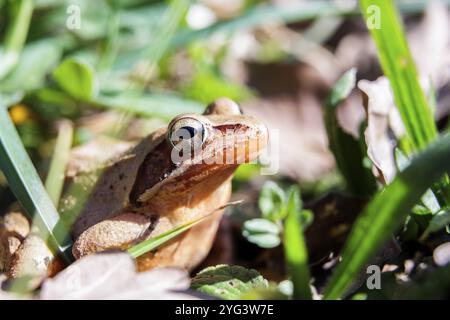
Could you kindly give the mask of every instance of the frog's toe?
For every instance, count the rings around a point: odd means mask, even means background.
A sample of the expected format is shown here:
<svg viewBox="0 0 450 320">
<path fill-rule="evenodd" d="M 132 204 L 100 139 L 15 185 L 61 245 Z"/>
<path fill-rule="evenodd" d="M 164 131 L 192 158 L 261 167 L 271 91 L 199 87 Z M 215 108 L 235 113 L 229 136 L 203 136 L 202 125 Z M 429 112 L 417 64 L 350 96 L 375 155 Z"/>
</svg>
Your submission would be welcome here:
<svg viewBox="0 0 450 320">
<path fill-rule="evenodd" d="M 11 259 L 8 272 L 9 277 L 16 278 L 27 275 L 38 276 L 52 276 L 64 268 L 64 265 L 62 261 L 50 251 L 46 244 L 38 235 L 31 234 L 26 237 L 18 248 L 14 253 Z"/>
<path fill-rule="evenodd" d="M 149 229 L 152 223 L 150 218 L 146 216 L 132 213 L 125 213 L 103 221 L 94 225 L 82 233 L 74 243 L 72 250 L 74 257 L 78 259 L 84 256 L 97 252 L 114 249 L 126 249 L 131 244 L 143 237 Z"/>
<path fill-rule="evenodd" d="M 30 225 L 28 220 L 22 212 L 15 212 L 14 211 L 7 213 L 4 217 L 0 217 L 0 270 L 8 270 L 13 256 L 15 252 L 30 232 Z"/>
</svg>

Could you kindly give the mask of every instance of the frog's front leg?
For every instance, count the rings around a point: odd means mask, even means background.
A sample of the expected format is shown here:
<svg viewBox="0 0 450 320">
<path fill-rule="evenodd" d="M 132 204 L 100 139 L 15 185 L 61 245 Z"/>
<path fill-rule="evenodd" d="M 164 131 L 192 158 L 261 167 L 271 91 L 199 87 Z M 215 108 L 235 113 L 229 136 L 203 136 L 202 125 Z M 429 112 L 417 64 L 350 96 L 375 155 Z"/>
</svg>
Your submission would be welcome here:
<svg viewBox="0 0 450 320">
<path fill-rule="evenodd" d="M 126 249 L 132 245 L 144 239 L 151 231 L 158 217 L 131 213 L 124 213 L 102 221 L 92 226 L 85 231 L 78 237 L 73 246 L 72 250 L 74 257 L 78 259 L 84 256 L 97 252 L 115 249 Z"/>
<path fill-rule="evenodd" d="M 133 213 L 125 213 L 103 221 L 96 224 L 83 232 L 73 245 L 73 256 L 78 259 L 90 254 L 98 252 L 117 249 L 121 250 L 125 250 L 133 245 L 145 240 L 159 235 L 176 227 L 167 217 L 149 216 Z M 183 234 L 165 243 L 162 247 L 143 255 L 137 259 L 138 270 L 142 271 L 156 267 L 171 266 L 191 270 L 206 257 L 212 245 L 222 214 L 223 210 L 220 210 Z"/>
</svg>

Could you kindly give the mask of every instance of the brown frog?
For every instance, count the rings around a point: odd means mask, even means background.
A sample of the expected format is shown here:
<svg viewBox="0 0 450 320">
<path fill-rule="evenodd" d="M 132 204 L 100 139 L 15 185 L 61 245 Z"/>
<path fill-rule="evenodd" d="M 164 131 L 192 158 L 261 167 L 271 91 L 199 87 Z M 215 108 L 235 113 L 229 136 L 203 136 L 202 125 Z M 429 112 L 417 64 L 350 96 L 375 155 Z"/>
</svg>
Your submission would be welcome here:
<svg viewBox="0 0 450 320">
<path fill-rule="evenodd" d="M 203 115 L 183 114 L 172 120 L 168 127 L 158 130 L 143 140 L 123 156 L 105 169 L 97 182 L 86 203 L 82 212 L 73 225 L 72 232 L 75 242 L 72 250 L 75 257 L 79 258 L 93 253 L 113 249 L 126 249 L 135 244 L 203 216 L 214 213 L 188 231 L 154 251 L 145 254 L 137 259 L 139 270 L 144 270 L 157 266 L 175 266 L 191 270 L 203 260 L 210 250 L 223 212 L 222 207 L 229 202 L 231 191 L 231 179 L 234 172 L 241 163 L 247 163 L 254 160 L 266 146 L 268 138 L 268 132 L 264 124 L 250 116 L 242 114 L 237 104 L 227 98 L 222 98 L 209 105 Z"/>
</svg>

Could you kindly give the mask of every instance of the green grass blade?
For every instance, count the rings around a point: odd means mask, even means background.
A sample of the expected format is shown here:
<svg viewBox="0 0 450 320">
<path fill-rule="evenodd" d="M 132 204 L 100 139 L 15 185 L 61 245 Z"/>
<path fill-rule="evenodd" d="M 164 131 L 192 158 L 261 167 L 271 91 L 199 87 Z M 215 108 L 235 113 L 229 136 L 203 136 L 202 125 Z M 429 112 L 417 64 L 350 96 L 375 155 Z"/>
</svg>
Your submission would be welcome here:
<svg viewBox="0 0 450 320">
<path fill-rule="evenodd" d="M 13 2 L 11 0 L 11 16 L 12 22 L 6 33 L 3 50 L 0 50 L 0 79 L 3 79 L 14 67 L 18 61 L 23 46 L 27 36 L 34 5 L 32 0 L 17 0 Z"/>
<path fill-rule="evenodd" d="M 144 254 L 157 248 L 172 239 L 185 232 L 200 222 L 207 217 L 202 217 L 181 226 L 173 229 L 154 237 L 144 241 L 128 249 L 128 253 L 134 258 L 136 258 Z"/>
<path fill-rule="evenodd" d="M 329 142 L 329 146 L 333 153 L 339 170 L 345 179 L 348 188 L 353 194 L 365 196 L 373 194 L 377 188 L 376 182 L 370 169 L 363 165 L 366 150 L 356 138 L 344 131 L 338 123 L 337 114 L 337 108 L 342 101 L 347 98 L 350 93 L 354 88 L 356 83 L 356 69 L 351 69 L 344 74 L 331 91 L 325 110 L 325 123 Z"/>
<path fill-rule="evenodd" d="M 402 24 L 393 0 L 360 0 L 361 9 L 366 21 L 377 18 L 375 9 L 378 10 L 380 23 L 379 27 L 374 26 L 370 28 L 371 35 L 377 46 L 379 57 L 384 73 L 389 79 L 394 95 L 394 99 L 400 113 L 408 135 L 412 142 L 414 147 L 418 150 L 425 148 L 427 144 L 437 137 L 437 131 L 431 108 L 429 107 L 427 99 L 420 85 L 416 68 L 408 46 Z"/>
<path fill-rule="evenodd" d="M 450 170 L 450 135 L 446 135 L 432 144 L 424 151 L 418 155 L 404 171 L 400 172 L 393 182 L 375 196 L 365 209 L 354 225 L 342 253 L 342 261 L 337 267 L 325 291 L 325 299 L 336 299 L 343 296 L 355 277 L 370 260 L 401 224 L 414 205 L 418 203 L 421 197 L 430 186 L 447 171 Z"/>
<path fill-rule="evenodd" d="M 312 299 L 310 285 L 310 277 L 308 263 L 308 255 L 301 224 L 300 213 L 295 203 L 295 193 L 292 192 L 287 206 L 287 216 L 284 225 L 284 246 L 286 261 L 293 285 L 293 298 L 298 299 Z"/>
<path fill-rule="evenodd" d="M 67 258 L 64 253 L 70 244 L 70 242 L 67 230 L 59 223 L 59 216 L 57 211 L 45 189 L 32 163 L 25 150 L 18 134 L 10 118 L 6 108 L 0 101 L 0 167 L 8 181 L 10 188 L 16 196 L 23 207 L 33 220 L 33 225 L 37 226 L 41 237 L 45 240 L 53 251 Z"/>
<path fill-rule="evenodd" d="M 158 25 L 153 32 L 153 37 L 154 39 L 148 47 L 143 57 L 144 58 L 152 62 L 157 63 L 162 57 L 167 50 L 179 26 L 193 1 L 191 0 L 171 0 L 168 8 L 163 15 Z"/>
<path fill-rule="evenodd" d="M 119 50 L 120 22 L 121 17 L 120 16 L 121 11 L 117 3 L 113 1 L 107 2 L 108 8 L 108 13 L 107 32 L 105 32 L 109 35 L 104 41 L 104 48 L 100 58 L 99 64 L 99 68 L 103 70 L 107 70 L 112 64 L 115 59 Z"/>
<path fill-rule="evenodd" d="M 204 216 L 191 221 L 187 223 L 177 227 L 152 238 L 146 240 L 128 249 L 128 253 L 134 258 L 136 258 L 144 254 L 157 248 L 167 242 L 171 240 L 181 234 L 185 232 L 211 215 L 217 211 L 223 209 L 228 206 L 240 203 L 240 201 L 236 202 L 229 203 L 223 206 Z"/>
<path fill-rule="evenodd" d="M 58 207 L 59 200 L 62 192 L 65 178 L 65 173 L 68 162 L 72 144 L 73 132 L 73 124 L 69 121 L 66 120 L 61 122 L 59 126 L 58 134 L 48 175 L 45 182 L 45 187 L 55 207 Z"/>
</svg>

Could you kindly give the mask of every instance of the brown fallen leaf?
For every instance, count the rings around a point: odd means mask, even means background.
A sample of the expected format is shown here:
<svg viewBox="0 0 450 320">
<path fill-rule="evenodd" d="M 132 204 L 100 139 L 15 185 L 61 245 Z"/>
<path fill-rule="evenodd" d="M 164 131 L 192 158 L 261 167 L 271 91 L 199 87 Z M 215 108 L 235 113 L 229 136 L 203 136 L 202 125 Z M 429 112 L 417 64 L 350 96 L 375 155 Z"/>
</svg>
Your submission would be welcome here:
<svg viewBox="0 0 450 320">
<path fill-rule="evenodd" d="M 364 104 L 367 116 L 367 127 L 364 134 L 366 143 L 368 148 L 367 153 L 374 166 L 374 173 L 382 183 L 387 184 L 392 181 L 396 174 L 396 166 L 394 158 L 394 149 L 396 145 L 396 141 L 404 135 L 405 131 L 399 112 L 394 103 L 393 97 L 388 78 L 381 77 L 375 81 L 360 80 L 357 87 L 362 91 Z"/>
<path fill-rule="evenodd" d="M 137 272 L 134 260 L 127 253 L 111 252 L 106 252 L 87 256 L 77 261 L 53 278 L 44 281 L 39 297 L 41 299 L 152 299 L 195 299 L 196 296 L 186 291 L 189 287 L 190 281 L 187 273 L 183 270 L 172 268 L 161 268 L 141 273 Z"/>
</svg>

